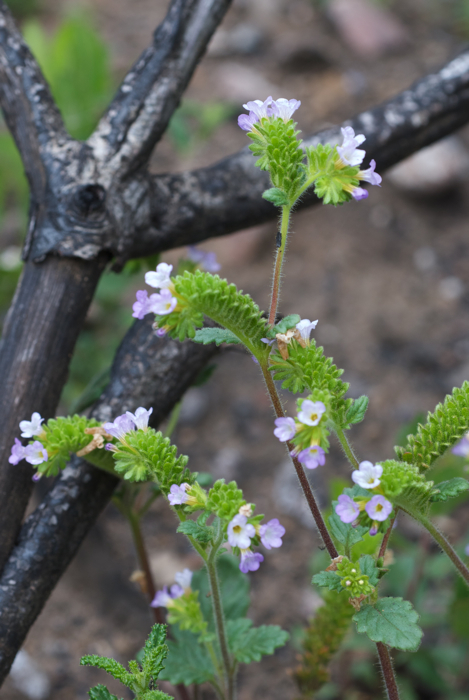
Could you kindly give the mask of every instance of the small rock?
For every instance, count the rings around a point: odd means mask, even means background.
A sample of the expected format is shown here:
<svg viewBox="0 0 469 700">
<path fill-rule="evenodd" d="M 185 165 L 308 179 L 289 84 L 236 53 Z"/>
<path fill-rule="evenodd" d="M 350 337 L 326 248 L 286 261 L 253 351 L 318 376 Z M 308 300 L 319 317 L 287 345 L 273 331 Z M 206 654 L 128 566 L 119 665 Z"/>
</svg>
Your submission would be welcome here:
<svg viewBox="0 0 469 700">
<path fill-rule="evenodd" d="M 224 57 L 232 55 L 250 55 L 258 51 L 261 47 L 264 40 L 264 35 L 254 24 L 241 23 L 229 30 L 219 29 L 215 34 L 208 48 L 208 55 L 215 57 Z"/>
<path fill-rule="evenodd" d="M 218 68 L 217 73 L 217 80 L 220 90 L 225 98 L 234 103 L 257 99 L 265 100 L 270 95 L 276 97 L 280 96 L 282 91 L 263 76 L 252 68 L 247 67 L 238 63 L 229 61 L 225 63 Z"/>
<path fill-rule="evenodd" d="M 469 175 L 469 155 L 462 141 L 457 137 L 451 136 L 420 150 L 388 171 L 385 177 L 395 186 L 403 191 L 416 195 L 425 196 L 443 195 L 459 185 Z"/>
<path fill-rule="evenodd" d="M 25 650 L 20 650 L 17 654 L 10 670 L 10 676 L 15 687 L 26 696 L 32 700 L 44 700 L 49 696 L 51 689 L 50 683 L 46 674 Z"/>
<path fill-rule="evenodd" d="M 327 7 L 328 15 L 340 36 L 348 47 L 355 53 L 364 58 L 376 58 L 401 48 L 409 42 L 409 35 L 406 29 L 398 19 L 388 11 L 377 6 L 369 0 L 329 0 Z"/>
</svg>

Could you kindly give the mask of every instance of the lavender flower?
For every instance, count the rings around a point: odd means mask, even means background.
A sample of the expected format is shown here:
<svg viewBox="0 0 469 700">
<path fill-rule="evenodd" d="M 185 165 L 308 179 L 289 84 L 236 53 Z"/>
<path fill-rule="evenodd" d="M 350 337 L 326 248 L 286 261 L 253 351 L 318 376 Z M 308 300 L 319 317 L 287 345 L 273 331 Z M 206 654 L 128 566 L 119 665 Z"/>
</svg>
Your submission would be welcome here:
<svg viewBox="0 0 469 700">
<path fill-rule="evenodd" d="M 310 344 L 310 337 L 311 331 L 315 329 L 317 325 L 318 320 L 312 322 L 308 319 L 304 319 L 296 324 L 296 329 L 298 330 L 301 340 L 304 342 L 305 346 Z"/>
<path fill-rule="evenodd" d="M 256 122 L 263 118 L 267 118 L 272 117 L 274 113 L 272 107 L 273 99 L 270 95 L 265 101 L 259 100 L 250 101 L 243 105 L 244 108 L 256 116 Z"/>
<path fill-rule="evenodd" d="M 376 535 L 378 532 L 378 526 L 377 522 L 373 522 L 372 526 L 369 531 L 369 535 L 372 536 L 376 536 Z"/>
<path fill-rule="evenodd" d="M 384 469 L 379 465 L 374 465 L 368 461 L 364 461 L 359 464 L 359 469 L 352 472 L 352 480 L 361 487 L 365 489 L 372 489 L 376 487 L 380 484 L 380 478 Z"/>
<path fill-rule="evenodd" d="M 469 442 L 468 433 L 450 450 L 454 454 L 463 457 L 467 459 L 469 456 Z"/>
<path fill-rule="evenodd" d="M 285 123 L 290 120 L 293 114 L 301 105 L 301 101 L 294 99 L 288 100 L 284 98 L 279 98 L 272 102 L 271 108 L 273 112 L 273 115 L 284 120 Z"/>
<path fill-rule="evenodd" d="M 253 552 L 249 549 L 245 549 L 241 551 L 241 558 L 239 568 L 243 573 L 247 573 L 250 571 L 257 571 L 259 568 L 261 562 L 265 560 L 262 554 Z"/>
<path fill-rule="evenodd" d="M 367 190 L 363 188 L 359 187 L 355 187 L 353 188 L 352 189 L 351 194 L 355 201 L 360 201 L 364 199 L 368 198 L 369 194 Z"/>
<path fill-rule="evenodd" d="M 168 498 L 170 505 L 181 505 L 187 502 L 189 497 L 187 493 L 186 494 L 186 489 L 190 488 L 190 485 L 186 483 L 182 483 L 180 486 L 173 484 L 170 489 L 170 494 L 169 492 Z"/>
<path fill-rule="evenodd" d="M 385 521 L 392 511 L 393 507 L 391 503 L 382 495 L 374 495 L 371 500 L 366 503 L 365 509 L 370 518 L 380 522 Z"/>
<path fill-rule="evenodd" d="M 177 299 L 174 297 L 169 289 L 163 288 L 159 294 L 152 294 L 149 301 L 150 311 L 160 316 L 170 314 L 175 308 L 177 304 Z"/>
<path fill-rule="evenodd" d="M 41 424 L 44 420 L 38 412 L 34 412 L 31 417 L 31 421 L 24 420 L 19 423 L 19 426 L 22 431 L 21 436 L 25 438 L 30 438 L 40 434 L 43 430 Z"/>
<path fill-rule="evenodd" d="M 175 599 L 180 597 L 184 594 L 184 590 L 176 584 L 173 584 L 169 592 L 167 586 L 164 586 L 162 590 L 157 591 L 153 600 L 150 604 L 151 607 L 165 607 L 167 608 L 171 606 L 171 602 Z"/>
<path fill-rule="evenodd" d="M 153 407 L 148 410 L 143 407 L 139 407 L 134 414 L 129 411 L 126 412 L 126 416 L 134 423 L 137 430 L 139 429 L 146 430 L 148 426 L 149 418 L 153 411 Z"/>
<path fill-rule="evenodd" d="M 294 419 L 290 417 L 283 417 L 275 419 L 275 425 L 277 426 L 274 430 L 274 435 L 278 438 L 280 442 L 285 442 L 292 439 L 294 437 L 296 430 L 296 425 Z"/>
<path fill-rule="evenodd" d="M 280 524 L 278 519 L 272 519 L 267 523 L 259 527 L 259 533 L 262 543 L 266 549 L 277 548 L 283 545 L 281 537 L 282 538 L 285 533 L 285 528 Z"/>
<path fill-rule="evenodd" d="M 158 337 L 163 337 L 167 334 L 167 330 L 166 327 L 156 328 L 155 335 Z"/>
<path fill-rule="evenodd" d="M 40 441 L 34 441 L 32 445 L 27 445 L 25 449 L 25 458 L 28 463 L 32 465 L 36 466 L 48 460 L 48 455 L 47 451 Z"/>
<path fill-rule="evenodd" d="M 32 481 L 37 482 L 43 477 L 42 473 L 38 472 L 36 472 L 32 477 Z"/>
<path fill-rule="evenodd" d="M 175 574 L 175 578 L 176 582 L 184 591 L 191 588 L 191 582 L 193 573 L 190 569 L 186 568 L 182 571 L 184 572 L 179 572 Z"/>
<path fill-rule="evenodd" d="M 170 276 L 173 266 L 169 264 L 165 263 L 159 263 L 155 271 L 150 271 L 145 274 L 145 283 L 152 287 L 161 289 L 170 287 L 172 283 Z"/>
<path fill-rule="evenodd" d="M 350 166 L 357 166 L 361 164 L 365 156 L 365 151 L 357 148 L 360 145 L 366 140 L 366 137 L 362 134 L 355 135 L 354 129 L 349 126 L 340 129 L 344 138 L 342 146 L 337 146 L 337 151 L 342 162 Z"/>
<path fill-rule="evenodd" d="M 198 264 L 202 270 L 212 273 L 216 273 L 220 270 L 221 266 L 216 259 L 216 254 L 213 252 L 206 252 L 197 248 L 196 246 L 188 246 L 188 255 L 189 259 Z"/>
<path fill-rule="evenodd" d="M 16 465 L 25 458 L 26 454 L 26 449 L 18 438 L 15 438 L 15 443 L 11 449 L 11 454 L 8 460 L 10 464 Z"/>
<path fill-rule="evenodd" d="M 326 460 L 325 455 L 325 451 L 318 445 L 313 445 L 301 451 L 298 455 L 298 460 L 308 469 L 315 469 L 320 465 L 324 465 Z"/>
<path fill-rule="evenodd" d="M 248 132 L 252 130 L 255 124 L 258 120 L 256 114 L 252 111 L 250 111 L 249 115 L 243 114 L 239 115 L 238 120 L 238 126 L 242 129 Z"/>
<path fill-rule="evenodd" d="M 230 522 L 227 529 L 229 544 L 233 547 L 238 547 L 241 549 L 248 549 L 251 543 L 251 539 L 256 535 L 254 526 L 247 521 L 247 517 L 241 514 L 237 514 Z"/>
<path fill-rule="evenodd" d="M 142 320 L 146 314 L 151 311 L 150 306 L 150 300 L 148 297 L 148 292 L 145 290 L 140 290 L 136 292 L 136 297 L 137 301 L 134 303 L 132 308 L 133 310 L 132 316 L 140 320 Z"/>
<path fill-rule="evenodd" d="M 370 161 L 370 166 L 368 169 L 359 171 L 358 175 L 358 179 L 365 181 L 371 184 L 371 185 L 380 186 L 382 181 L 382 177 L 377 173 L 375 171 L 376 166 L 376 162 L 374 159 Z"/>
<path fill-rule="evenodd" d="M 304 399 L 301 405 L 301 408 L 298 414 L 298 420 L 306 425 L 315 426 L 320 422 L 322 416 L 326 410 L 324 403 L 320 401 L 314 402 L 308 399 Z"/>
<path fill-rule="evenodd" d="M 466 556 L 468 556 L 469 558 L 469 543 L 467 546 L 466 544 L 465 551 Z"/>
<path fill-rule="evenodd" d="M 339 517 L 342 522 L 347 523 L 352 523 L 358 516 L 360 512 L 359 507 L 351 497 L 347 495 L 343 494 L 338 497 L 338 505 L 335 506 L 335 512 Z"/>
<path fill-rule="evenodd" d="M 132 419 L 125 414 L 119 416 L 112 422 L 106 422 L 103 426 L 107 433 L 108 433 L 121 441 L 125 440 L 125 434 L 133 430 L 134 430 L 134 424 Z"/>
</svg>

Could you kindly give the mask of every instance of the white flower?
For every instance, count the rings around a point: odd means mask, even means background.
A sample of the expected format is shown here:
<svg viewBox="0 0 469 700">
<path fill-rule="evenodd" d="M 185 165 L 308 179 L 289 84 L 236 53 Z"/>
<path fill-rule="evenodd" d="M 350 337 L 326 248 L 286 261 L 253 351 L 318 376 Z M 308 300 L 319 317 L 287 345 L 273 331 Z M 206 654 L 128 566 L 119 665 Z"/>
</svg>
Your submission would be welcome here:
<svg viewBox="0 0 469 700">
<path fill-rule="evenodd" d="M 34 436 L 39 435 L 43 430 L 41 424 L 44 420 L 38 412 L 34 412 L 31 417 L 31 421 L 24 420 L 19 423 L 19 427 L 23 432 L 21 433 L 21 437 L 30 438 Z"/>
<path fill-rule="evenodd" d="M 190 589 L 193 572 L 186 567 L 182 572 L 175 573 L 175 580 L 177 584 L 185 590 Z"/>
<path fill-rule="evenodd" d="M 236 514 L 229 524 L 227 531 L 229 544 L 233 547 L 238 547 L 241 549 L 249 549 L 251 542 L 251 538 L 255 537 L 255 527 L 247 522 L 247 517 L 240 514 Z"/>
<path fill-rule="evenodd" d="M 161 263 L 157 265 L 156 271 L 150 271 L 145 274 L 145 282 L 150 286 L 156 288 L 167 288 L 172 284 L 170 276 L 173 266 L 169 264 L 165 263 Z"/>
<path fill-rule="evenodd" d="M 39 441 L 35 441 L 32 445 L 27 445 L 25 449 L 25 460 L 30 464 L 36 466 L 48 460 L 48 455 L 47 451 L 43 445 Z"/>
<path fill-rule="evenodd" d="M 366 140 L 366 137 L 362 134 L 355 135 L 353 128 L 349 126 L 341 129 L 344 140 L 342 146 L 337 146 L 337 151 L 344 164 L 351 166 L 357 166 L 362 163 L 366 154 L 365 151 L 356 148 Z"/>
<path fill-rule="evenodd" d="M 137 430 L 140 429 L 146 430 L 148 426 L 149 418 L 153 411 L 153 407 L 148 410 L 143 407 L 139 407 L 134 414 L 129 411 L 126 411 L 126 416 L 134 423 Z"/>
<path fill-rule="evenodd" d="M 298 420 L 305 425 L 314 426 L 318 425 L 323 414 L 325 413 L 326 409 L 325 405 L 320 401 L 314 402 L 306 398 L 302 403 L 301 408 L 298 414 Z"/>
<path fill-rule="evenodd" d="M 311 331 L 315 329 L 319 320 L 312 321 L 311 323 L 309 319 L 304 319 L 296 324 L 296 328 L 299 333 L 300 338 L 299 339 L 300 344 L 304 347 L 310 343 L 310 337 Z"/>
<path fill-rule="evenodd" d="M 361 487 L 365 489 L 372 489 L 376 487 L 380 484 L 380 480 L 383 470 L 382 466 L 378 465 L 374 465 L 368 461 L 364 461 L 359 464 L 359 469 L 352 472 L 352 480 Z"/>
<path fill-rule="evenodd" d="M 162 289 L 160 294 L 152 294 L 149 299 L 149 307 L 150 311 L 160 316 L 169 314 L 173 311 L 177 304 L 177 299 L 173 297 L 169 289 Z"/>
</svg>

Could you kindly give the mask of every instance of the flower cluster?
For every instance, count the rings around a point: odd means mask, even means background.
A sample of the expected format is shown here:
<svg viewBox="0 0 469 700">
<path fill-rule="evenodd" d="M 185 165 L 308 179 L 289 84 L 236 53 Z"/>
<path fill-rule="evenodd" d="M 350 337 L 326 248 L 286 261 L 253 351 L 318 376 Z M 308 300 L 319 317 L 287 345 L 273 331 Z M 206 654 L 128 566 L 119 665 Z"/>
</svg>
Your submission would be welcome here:
<svg viewBox="0 0 469 700">
<path fill-rule="evenodd" d="M 249 521 L 249 515 L 243 513 L 243 506 L 238 514 L 228 523 L 227 534 L 228 543 L 234 548 L 235 552 L 239 552 L 241 557 L 239 568 L 244 573 L 258 570 L 261 562 L 264 561 L 264 556 L 258 552 L 253 552 L 251 548 L 252 544 L 256 544 L 260 540 L 263 546 L 268 550 L 282 546 L 282 538 L 285 533 L 285 529 L 280 523 L 278 519 L 273 519 L 264 525 L 254 524 Z"/>
<path fill-rule="evenodd" d="M 359 464 L 359 469 L 352 472 L 352 480 L 362 489 L 373 491 L 374 495 L 369 498 L 361 495 L 353 497 L 346 494 L 340 495 L 335 510 L 342 522 L 349 524 L 360 524 L 370 526 L 370 535 L 375 536 L 379 530 L 380 524 L 386 521 L 393 509 L 393 505 L 384 495 L 380 486 L 383 469 L 381 465 L 375 465 L 368 461 L 364 461 Z"/>
<path fill-rule="evenodd" d="M 15 437 L 15 442 L 11 449 L 11 453 L 9 459 L 9 463 L 16 465 L 24 458 L 30 465 L 37 466 L 48 460 L 48 454 L 46 449 L 40 440 L 35 440 L 24 447 L 19 439 Z M 19 423 L 21 433 L 21 437 L 28 438 L 32 438 L 37 436 L 41 436 L 44 432 L 42 425 L 44 420 L 38 412 L 34 412 L 31 417 L 30 421 L 24 420 Z"/>
<path fill-rule="evenodd" d="M 160 289 L 160 293 L 155 293 L 148 296 L 147 290 L 139 290 L 136 294 L 137 301 L 133 305 L 133 312 L 132 316 L 138 319 L 143 319 L 146 314 L 151 313 L 162 316 L 172 313 L 177 305 L 177 299 L 173 295 L 174 289 L 170 275 L 174 266 L 164 263 L 159 263 L 155 271 L 150 271 L 145 274 L 145 283 L 154 288 Z"/>
<path fill-rule="evenodd" d="M 292 441 L 295 447 L 292 451 L 292 456 L 296 456 L 301 463 L 308 469 L 314 469 L 325 464 L 325 449 L 320 445 L 327 439 L 328 431 L 326 427 L 327 411 L 326 405 L 321 401 L 315 401 L 308 398 L 299 399 L 297 403 L 299 408 L 296 419 L 290 417 L 276 418 L 275 423 L 276 427 L 273 434 L 282 442 Z"/>
<path fill-rule="evenodd" d="M 147 410 L 143 407 L 138 407 L 134 414 L 129 411 L 119 416 L 112 422 L 103 423 L 104 430 L 111 436 L 119 440 L 122 444 L 126 444 L 126 434 L 135 430 L 147 430 L 149 419 L 153 411 L 153 407 Z M 111 443 L 107 443 L 105 448 L 111 451 L 117 451 L 117 447 Z"/>
<path fill-rule="evenodd" d="M 250 101 L 242 106 L 249 111 L 249 115 L 243 114 L 238 117 L 238 126 L 245 131 L 249 132 L 255 129 L 255 124 L 259 122 L 263 119 L 280 118 L 285 122 L 289 121 L 296 110 L 301 106 L 301 102 L 295 99 L 289 100 L 282 98 L 275 100 L 270 96 L 263 102 L 259 100 Z"/>
<path fill-rule="evenodd" d="M 201 270 L 212 273 L 218 272 L 221 268 L 220 264 L 217 261 L 215 252 L 209 251 L 204 251 L 194 246 L 189 246 L 187 255 L 189 260 L 196 264 Z"/>
<path fill-rule="evenodd" d="M 361 165 L 364 159 L 366 154 L 364 150 L 358 148 L 367 138 L 362 134 L 356 135 L 352 127 L 348 126 L 341 129 L 343 140 L 342 145 L 336 147 L 337 152 L 339 157 L 335 162 L 337 168 L 343 168 L 347 166 L 355 167 Z M 369 169 L 364 170 L 360 170 L 357 175 L 358 180 L 367 182 L 372 185 L 381 186 L 382 178 L 379 174 L 375 172 L 376 164 L 375 160 L 371 160 Z M 368 191 L 360 187 L 351 185 L 345 187 L 356 201 L 368 198 Z"/>
<path fill-rule="evenodd" d="M 276 333 L 275 338 L 270 341 L 267 339 L 262 339 L 269 344 L 275 341 L 276 339 L 279 352 L 284 360 L 288 359 L 289 355 L 288 350 L 288 346 L 292 340 L 296 341 L 304 348 L 310 345 L 310 339 L 311 331 L 317 327 L 318 320 L 312 321 L 312 322 L 308 319 L 302 319 L 294 327 L 289 329 L 284 333 Z"/>
</svg>

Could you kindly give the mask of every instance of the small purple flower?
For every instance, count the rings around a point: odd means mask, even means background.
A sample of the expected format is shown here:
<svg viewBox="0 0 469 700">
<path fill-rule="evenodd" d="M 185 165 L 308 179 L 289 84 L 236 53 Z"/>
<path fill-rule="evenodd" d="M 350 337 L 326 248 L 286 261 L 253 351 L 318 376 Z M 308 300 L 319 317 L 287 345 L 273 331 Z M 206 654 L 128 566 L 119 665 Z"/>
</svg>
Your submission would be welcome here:
<svg viewBox="0 0 469 700">
<path fill-rule="evenodd" d="M 261 338 L 261 342 L 262 342 L 267 345 L 272 346 L 273 344 L 276 340 L 276 338 L 271 339 L 265 338 Z"/>
<path fill-rule="evenodd" d="M 175 579 L 177 584 L 184 590 L 191 588 L 191 584 L 193 573 L 190 569 L 186 568 L 181 572 L 175 573 Z"/>
<path fill-rule="evenodd" d="M 273 115 L 284 120 L 285 123 L 290 120 L 293 114 L 301 105 L 301 101 L 294 99 L 288 100 L 285 98 L 279 98 L 273 101 L 271 108 L 273 112 Z"/>
<path fill-rule="evenodd" d="M 369 194 L 367 190 L 363 188 L 358 187 L 354 187 L 351 193 L 351 194 L 353 198 L 356 201 L 360 201 L 364 199 L 368 198 Z"/>
<path fill-rule="evenodd" d="M 361 487 L 365 489 L 372 489 L 376 487 L 380 484 L 380 478 L 384 469 L 379 465 L 374 465 L 368 461 L 364 461 L 359 464 L 359 469 L 352 472 L 352 480 Z"/>
<path fill-rule="evenodd" d="M 47 451 L 40 441 L 34 441 L 32 445 L 27 445 L 25 449 L 25 458 L 28 463 L 32 465 L 36 466 L 48 460 L 48 455 Z"/>
<path fill-rule="evenodd" d="M 21 436 L 25 438 L 30 438 L 40 434 L 43 430 L 41 424 L 44 420 L 38 412 L 34 412 L 31 417 L 31 421 L 24 420 L 19 423 L 19 426 L 22 431 Z"/>
<path fill-rule="evenodd" d="M 308 399 L 302 400 L 301 408 L 298 414 L 298 420 L 305 425 L 316 426 L 320 421 L 322 416 L 326 410 L 324 403 L 320 401 L 314 402 Z"/>
<path fill-rule="evenodd" d="M 454 454 L 463 457 L 467 459 L 469 456 L 469 440 L 467 434 L 450 450 Z"/>
<path fill-rule="evenodd" d="M 315 329 L 317 325 L 318 320 L 312 322 L 308 319 L 304 319 L 296 324 L 296 328 L 299 332 L 301 339 L 305 342 L 308 346 L 310 342 L 310 337 L 311 331 Z"/>
<path fill-rule="evenodd" d="M 190 488 L 190 485 L 186 483 L 182 483 L 180 486 L 173 484 L 170 489 L 170 494 L 169 492 L 168 498 L 170 505 L 181 505 L 187 502 L 189 497 L 187 493 L 186 494 L 186 489 Z"/>
<path fill-rule="evenodd" d="M 256 122 L 263 118 L 268 118 L 274 115 L 272 107 L 273 99 L 271 95 L 263 102 L 259 100 L 250 101 L 243 105 L 244 108 L 256 116 Z"/>
<path fill-rule="evenodd" d="M 139 407 L 134 414 L 129 411 L 126 412 L 126 416 L 134 423 L 137 430 L 139 429 L 146 430 L 148 426 L 149 418 L 153 411 L 153 407 L 148 410 L 143 407 Z"/>
<path fill-rule="evenodd" d="M 466 544 L 465 551 L 466 556 L 468 556 L 469 558 L 469 543 L 467 546 Z"/>
<path fill-rule="evenodd" d="M 247 517 L 241 514 L 237 514 L 230 522 L 227 529 L 228 539 L 229 544 L 233 547 L 237 547 L 241 549 L 249 549 L 251 542 L 251 540 L 256 534 L 254 526 L 247 521 Z"/>
<path fill-rule="evenodd" d="M 39 472 L 36 472 L 32 477 L 32 481 L 37 482 L 42 478 L 43 474 Z"/>
<path fill-rule="evenodd" d="M 162 590 L 156 592 L 155 596 L 153 600 L 150 604 L 151 607 L 166 607 L 166 608 L 170 607 L 173 600 L 180 597 L 184 594 L 184 590 L 177 584 L 173 584 L 168 592 L 168 587 L 164 586 Z"/>
<path fill-rule="evenodd" d="M 145 274 L 145 283 L 154 288 L 159 288 L 161 289 L 169 287 L 172 283 L 170 276 L 173 266 L 169 264 L 165 263 L 161 263 L 156 267 L 156 271 L 150 271 Z"/>
<path fill-rule="evenodd" d="M 10 464 L 16 465 L 25 458 L 26 454 L 26 449 L 18 438 L 15 438 L 15 443 L 11 449 L 11 454 L 8 460 Z"/>
<path fill-rule="evenodd" d="M 152 294 L 149 300 L 150 311 L 160 316 L 172 313 L 177 304 L 177 299 L 174 297 L 169 289 L 163 288 L 159 294 Z"/>
<path fill-rule="evenodd" d="M 351 166 L 357 166 L 361 164 L 365 156 L 365 151 L 357 148 L 360 145 L 366 140 L 366 137 L 362 134 L 355 135 L 354 129 L 349 126 L 341 129 L 343 140 L 342 146 L 337 146 L 337 151 L 344 164 Z"/>
<path fill-rule="evenodd" d="M 107 433 L 120 440 L 124 440 L 126 434 L 134 429 L 134 421 L 125 414 L 119 416 L 112 422 L 106 422 L 103 426 Z"/>
<path fill-rule="evenodd" d="M 265 560 L 262 554 L 253 552 L 249 549 L 245 549 L 241 551 L 241 558 L 239 568 L 243 573 L 247 573 L 250 571 L 257 571 L 259 568 L 261 562 Z"/>
<path fill-rule="evenodd" d="M 376 521 L 374 522 L 373 522 L 372 526 L 369 531 L 369 535 L 372 536 L 376 536 L 376 535 L 378 532 L 378 525 Z"/>
<path fill-rule="evenodd" d="M 380 186 L 382 181 L 382 177 L 377 173 L 375 171 L 376 166 L 376 162 L 374 159 L 370 161 L 370 166 L 368 169 L 360 171 L 357 176 L 359 180 L 363 180 L 371 184 L 371 185 Z"/>
<path fill-rule="evenodd" d="M 238 126 L 243 130 L 247 131 L 247 132 L 251 131 L 254 125 L 258 120 L 257 116 L 254 112 L 250 111 L 249 115 L 244 114 L 238 115 Z"/>
<path fill-rule="evenodd" d="M 137 301 L 135 301 L 132 308 L 133 310 L 132 316 L 140 320 L 142 320 L 146 314 L 150 312 L 150 301 L 148 297 L 148 292 L 145 290 L 140 290 L 136 292 L 136 297 Z"/>
<path fill-rule="evenodd" d="M 359 507 L 350 496 L 343 494 L 338 497 L 338 504 L 335 508 L 335 512 L 339 517 L 342 522 L 347 523 L 352 523 L 358 516 L 360 512 Z"/>
<path fill-rule="evenodd" d="M 382 495 L 374 495 L 371 500 L 366 503 L 365 509 L 370 518 L 380 522 L 385 521 L 392 511 L 393 507 L 391 503 Z"/>
<path fill-rule="evenodd" d="M 298 460 L 308 469 L 314 469 L 325 464 L 326 459 L 325 455 L 325 451 L 318 445 L 313 445 L 301 451 L 298 455 Z"/>
<path fill-rule="evenodd" d="M 296 427 L 295 420 L 290 417 L 280 417 L 275 420 L 275 425 L 277 426 L 274 430 L 274 435 L 278 438 L 280 442 L 285 442 L 292 439 L 294 436 L 296 431 Z"/>
<path fill-rule="evenodd" d="M 167 333 L 166 327 L 156 328 L 155 335 L 158 337 L 164 337 Z"/>
<path fill-rule="evenodd" d="M 216 254 L 213 252 L 206 252 L 197 248 L 196 246 L 188 246 L 188 255 L 189 259 L 198 264 L 202 270 L 212 273 L 216 273 L 221 269 L 221 265 L 217 262 L 216 258 Z"/>
<path fill-rule="evenodd" d="M 285 528 L 280 524 L 278 519 L 272 519 L 267 523 L 259 527 L 259 532 L 262 543 L 266 549 L 277 548 L 283 545 L 281 537 L 282 538 L 285 533 Z"/>
</svg>

